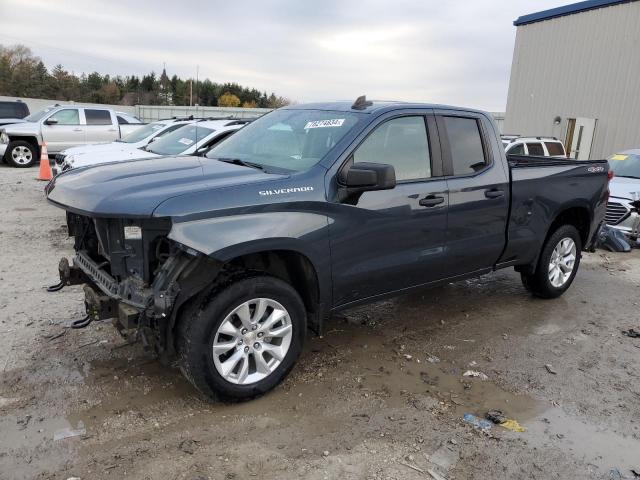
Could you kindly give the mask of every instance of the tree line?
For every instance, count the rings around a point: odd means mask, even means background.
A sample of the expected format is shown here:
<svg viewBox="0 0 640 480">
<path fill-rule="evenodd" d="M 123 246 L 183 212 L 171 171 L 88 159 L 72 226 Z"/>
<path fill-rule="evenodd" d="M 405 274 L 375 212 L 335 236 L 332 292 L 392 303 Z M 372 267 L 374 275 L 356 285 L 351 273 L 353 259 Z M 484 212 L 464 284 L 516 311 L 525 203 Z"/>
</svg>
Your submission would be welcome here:
<svg viewBox="0 0 640 480">
<path fill-rule="evenodd" d="M 153 71 L 146 75 L 113 76 L 96 72 L 78 75 L 68 72 L 60 63 L 49 71 L 41 59 L 33 54 L 29 48 L 23 45 L 6 46 L 0 45 L 0 95 L 20 97 L 53 99 L 65 101 L 129 105 L 191 105 L 212 106 L 277 108 L 292 103 L 286 98 L 243 86 L 236 83 L 217 83 L 207 79 L 197 81 L 191 78 L 183 79 L 175 75 L 168 77 L 164 69 L 159 76 Z"/>
</svg>

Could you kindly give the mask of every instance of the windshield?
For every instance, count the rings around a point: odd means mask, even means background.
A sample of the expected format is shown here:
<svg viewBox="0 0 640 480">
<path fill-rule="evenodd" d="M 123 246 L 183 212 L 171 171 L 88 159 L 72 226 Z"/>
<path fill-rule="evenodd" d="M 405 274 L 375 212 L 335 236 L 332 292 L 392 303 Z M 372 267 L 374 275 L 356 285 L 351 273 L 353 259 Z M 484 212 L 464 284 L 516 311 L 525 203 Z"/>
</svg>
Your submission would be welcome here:
<svg viewBox="0 0 640 480">
<path fill-rule="evenodd" d="M 121 141 L 125 143 L 136 143 L 144 140 L 148 137 L 152 136 L 156 136 L 165 126 L 165 124 L 159 123 L 153 123 L 141 127 L 135 130 L 128 135 L 124 137 Z"/>
<path fill-rule="evenodd" d="M 312 110 L 277 110 L 261 117 L 243 128 L 215 147 L 207 154 L 207 158 L 236 159 L 268 167 L 269 166 L 292 171 L 305 171 L 320 161 L 358 121 L 360 116 L 354 113 L 344 112 Z"/>
<path fill-rule="evenodd" d="M 623 177 L 640 178 L 640 154 L 618 154 L 608 157 L 610 168 L 614 173 L 615 177 Z"/>
<path fill-rule="evenodd" d="M 32 114 L 26 117 L 25 118 L 26 121 L 32 122 L 36 122 L 42 118 L 48 113 L 52 111 L 55 108 L 53 107 L 49 108 L 45 108 L 45 109 Z"/>
<path fill-rule="evenodd" d="M 216 130 L 194 125 L 188 125 L 178 129 L 171 133 L 166 135 L 146 147 L 148 151 L 161 155 L 178 155 L 183 153 L 188 149 L 215 131 Z"/>
</svg>

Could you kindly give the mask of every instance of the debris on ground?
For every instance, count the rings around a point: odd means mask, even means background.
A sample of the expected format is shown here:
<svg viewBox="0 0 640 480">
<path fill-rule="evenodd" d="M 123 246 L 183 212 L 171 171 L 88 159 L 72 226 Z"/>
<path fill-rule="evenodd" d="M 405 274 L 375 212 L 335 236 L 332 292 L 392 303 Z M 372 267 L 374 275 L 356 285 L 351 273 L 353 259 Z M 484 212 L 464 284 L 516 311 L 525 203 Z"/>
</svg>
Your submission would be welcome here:
<svg viewBox="0 0 640 480">
<path fill-rule="evenodd" d="M 428 469 L 427 472 L 434 480 L 445 480 L 447 479 L 433 470 L 432 469 Z"/>
<path fill-rule="evenodd" d="M 609 479 L 612 480 L 620 480 L 622 479 L 622 475 L 620 471 L 617 469 L 611 469 L 609 473 Z"/>
<path fill-rule="evenodd" d="M 398 463 L 411 469 L 420 473 L 426 473 L 422 469 L 416 466 L 402 461 L 398 461 Z"/>
<path fill-rule="evenodd" d="M 198 446 L 199 442 L 195 440 L 191 439 L 186 439 L 181 442 L 179 446 L 180 450 L 188 454 L 194 454 Z"/>
<path fill-rule="evenodd" d="M 493 422 L 485 419 L 480 418 L 472 414 L 468 413 L 463 416 L 463 421 L 470 424 L 475 428 L 485 432 L 491 429 Z"/>
<path fill-rule="evenodd" d="M 19 430 L 23 430 L 26 429 L 32 417 L 32 416 L 28 414 L 24 416 L 24 417 L 17 420 L 17 424 L 19 425 Z"/>
<path fill-rule="evenodd" d="M 506 416 L 504 414 L 501 410 L 491 410 L 486 413 L 485 417 L 489 420 L 496 424 L 500 424 L 507 420 Z"/>
<path fill-rule="evenodd" d="M 495 424 L 497 424 L 504 428 L 517 432 L 523 432 L 527 430 L 523 427 L 515 420 L 507 418 L 501 410 L 489 410 L 485 415 L 486 418 Z"/>
<path fill-rule="evenodd" d="M 474 370 L 468 370 L 462 374 L 465 377 L 472 377 L 479 378 L 484 381 L 484 380 L 488 380 L 489 377 L 485 374 L 481 372 Z"/>
<path fill-rule="evenodd" d="M 557 373 L 557 372 L 553 367 L 551 364 L 545 364 L 545 369 L 551 374 L 556 375 Z"/>
<path fill-rule="evenodd" d="M 622 331 L 623 334 L 629 337 L 634 338 L 640 338 L 640 331 L 633 328 L 630 328 L 630 329 Z"/>
<path fill-rule="evenodd" d="M 59 430 L 55 432 L 53 437 L 54 441 L 75 437 L 82 436 L 86 435 L 86 429 L 83 422 L 79 421 L 76 429 L 66 428 Z"/>
<path fill-rule="evenodd" d="M 430 355 L 426 358 L 428 362 L 433 364 L 440 363 L 440 358 L 434 355 Z"/>
</svg>

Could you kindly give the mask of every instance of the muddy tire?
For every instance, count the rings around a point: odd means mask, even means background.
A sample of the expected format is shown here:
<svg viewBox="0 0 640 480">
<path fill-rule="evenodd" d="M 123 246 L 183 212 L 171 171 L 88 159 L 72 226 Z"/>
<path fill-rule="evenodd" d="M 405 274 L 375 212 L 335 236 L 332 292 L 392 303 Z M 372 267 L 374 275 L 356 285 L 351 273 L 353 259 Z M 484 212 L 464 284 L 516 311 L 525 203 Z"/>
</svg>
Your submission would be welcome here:
<svg viewBox="0 0 640 480">
<path fill-rule="evenodd" d="M 28 168 L 36 164 L 39 159 L 39 152 L 35 145 L 29 142 L 20 140 L 21 141 L 11 141 L 7 147 L 4 158 L 7 163 L 12 166 L 18 168 Z"/>
<path fill-rule="evenodd" d="M 198 390 L 211 399 L 217 398 L 228 401 L 246 400 L 263 394 L 277 386 L 292 369 L 301 352 L 306 332 L 306 311 L 302 300 L 293 287 L 283 281 L 266 275 L 238 280 L 186 309 L 179 320 L 178 343 L 181 370 L 185 376 Z"/>
<path fill-rule="evenodd" d="M 524 287 L 537 297 L 548 299 L 560 297 L 571 285 L 577 273 L 581 259 L 582 241 L 578 231 L 573 225 L 564 225 L 557 228 L 547 239 L 542 249 L 535 272 L 534 274 L 521 273 L 521 277 Z"/>
</svg>

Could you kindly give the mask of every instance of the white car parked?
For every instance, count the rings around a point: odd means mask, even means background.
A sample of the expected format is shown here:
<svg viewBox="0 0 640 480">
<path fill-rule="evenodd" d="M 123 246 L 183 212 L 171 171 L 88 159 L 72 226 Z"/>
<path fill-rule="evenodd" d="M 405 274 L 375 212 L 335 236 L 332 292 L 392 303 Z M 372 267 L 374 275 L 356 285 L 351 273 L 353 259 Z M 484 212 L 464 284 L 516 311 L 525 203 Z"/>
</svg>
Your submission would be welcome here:
<svg viewBox="0 0 640 480">
<path fill-rule="evenodd" d="M 564 146 L 561 141 L 554 137 L 523 137 L 516 135 L 502 135 L 501 138 L 507 155 L 524 155 L 543 156 L 561 158 L 567 158 L 566 152 Z"/>
<path fill-rule="evenodd" d="M 251 121 L 246 119 L 226 120 L 209 120 L 197 121 L 182 127 L 143 147 L 112 151 L 108 150 L 94 153 L 88 152 L 80 154 L 66 156 L 62 163 L 54 167 L 54 175 L 74 168 L 90 166 L 106 163 L 117 162 L 135 159 L 145 159 L 164 156 L 195 155 L 201 156 L 205 154 L 214 146 Z"/>
<path fill-rule="evenodd" d="M 638 244 L 640 234 L 640 149 L 632 149 L 615 154 L 608 158 L 611 171 L 615 174 L 609 184 L 610 195 L 607 207 L 605 218 L 607 225 L 624 233 L 634 246 Z"/>
</svg>

